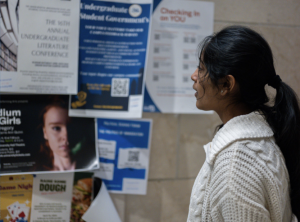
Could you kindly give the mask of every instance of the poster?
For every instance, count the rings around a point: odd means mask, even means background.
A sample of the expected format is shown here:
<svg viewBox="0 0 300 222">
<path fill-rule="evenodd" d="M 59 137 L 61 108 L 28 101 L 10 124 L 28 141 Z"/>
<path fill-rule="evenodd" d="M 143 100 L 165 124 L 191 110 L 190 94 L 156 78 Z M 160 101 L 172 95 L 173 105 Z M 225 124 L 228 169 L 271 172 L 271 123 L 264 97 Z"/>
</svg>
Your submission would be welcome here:
<svg viewBox="0 0 300 222">
<path fill-rule="evenodd" d="M 32 214 L 30 222 L 46 222 L 50 221 L 61 222 L 67 222 L 70 220 L 71 202 L 72 197 L 73 183 L 74 173 L 61 173 L 57 174 L 43 174 L 35 175 L 33 182 L 32 205 Z"/>
<path fill-rule="evenodd" d="M 78 171 L 89 170 L 98 168 L 98 152 L 96 152 L 96 143 L 95 139 L 96 131 L 95 119 L 89 118 L 70 118 L 68 115 L 68 100 L 69 96 L 45 95 L 1 95 L 0 104 L 0 174 L 15 174 L 32 172 L 39 173 L 62 171 Z"/>
<path fill-rule="evenodd" d="M 127 120 L 105 119 L 98 119 L 98 145 L 100 160 L 100 169 L 94 173 L 103 180 L 108 190 L 109 191 L 115 193 L 138 194 L 146 194 L 147 188 L 147 183 L 149 167 L 150 147 L 152 123 L 152 120 Z"/>
<path fill-rule="evenodd" d="M 73 0 L 69 1 L 61 0 L 3 0 L 0 6 L 0 29 L 1 33 L 0 38 L 0 92 L 17 92 L 47 94 L 77 94 L 78 78 L 78 52 L 79 30 L 79 10 L 80 0 Z"/>
<path fill-rule="evenodd" d="M 70 115 L 83 117 L 90 116 L 95 117 L 120 118 L 141 118 L 142 112 L 144 81 L 144 77 L 146 66 L 146 60 L 150 22 L 151 8 L 152 0 L 136 1 L 128 1 L 124 0 L 114 1 L 81 0 L 80 22 L 79 59 L 79 73 L 78 94 L 71 97 L 70 106 Z"/>
<path fill-rule="evenodd" d="M 198 45 L 205 37 L 213 33 L 214 3 L 211 2 L 172 0 L 154 0 L 150 41 L 149 53 L 146 79 L 146 83 L 144 105 L 144 112 L 181 113 L 213 113 L 211 112 L 199 111 L 196 107 L 196 101 L 194 95 L 195 91 L 192 87 L 193 83 L 190 77 L 198 65 Z"/>
<path fill-rule="evenodd" d="M 72 194 L 71 205 L 70 222 L 80 222 L 82 217 L 89 208 L 91 204 L 92 200 L 93 192 L 93 173 L 89 172 L 76 172 L 74 175 L 73 190 Z"/>
<path fill-rule="evenodd" d="M 11 222 L 15 221 L 22 222 L 30 222 L 31 206 L 32 195 L 33 181 L 33 175 L 11 175 L 9 176 L 0 176 L 0 222 Z"/>
<path fill-rule="evenodd" d="M 94 177 L 92 172 L 78 172 L 74 173 L 70 173 L 27 175 L 18 175 L 0 176 L 0 222 L 77 222 L 81 222 L 83 217 L 87 221 L 91 222 L 108 221 L 121 221 L 112 201 L 104 184 L 100 178 Z"/>
</svg>

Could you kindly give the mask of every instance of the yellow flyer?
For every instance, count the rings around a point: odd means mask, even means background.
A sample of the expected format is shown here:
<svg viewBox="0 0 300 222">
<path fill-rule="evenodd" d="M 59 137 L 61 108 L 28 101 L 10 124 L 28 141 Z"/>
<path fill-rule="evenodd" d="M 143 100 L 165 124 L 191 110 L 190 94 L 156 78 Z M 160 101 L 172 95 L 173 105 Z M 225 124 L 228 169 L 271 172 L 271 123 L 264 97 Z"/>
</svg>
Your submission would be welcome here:
<svg viewBox="0 0 300 222">
<path fill-rule="evenodd" d="M 30 221 L 30 214 L 32 194 L 33 179 L 33 175 L 12 175 L 10 176 L 0 176 L 0 222 L 26 222 Z"/>
</svg>

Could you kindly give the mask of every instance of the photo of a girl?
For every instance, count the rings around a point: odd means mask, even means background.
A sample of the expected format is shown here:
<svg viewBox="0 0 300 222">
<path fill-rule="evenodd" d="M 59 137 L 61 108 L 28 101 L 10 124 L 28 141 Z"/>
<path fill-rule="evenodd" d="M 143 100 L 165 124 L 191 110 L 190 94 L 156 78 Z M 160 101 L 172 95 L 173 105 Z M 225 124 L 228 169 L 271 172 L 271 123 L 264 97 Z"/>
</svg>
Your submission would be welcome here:
<svg viewBox="0 0 300 222">
<path fill-rule="evenodd" d="M 88 142 L 86 133 L 87 127 L 84 127 L 84 123 L 78 123 L 83 121 L 81 118 L 72 118 L 68 116 L 68 105 L 66 101 L 57 96 L 51 96 L 50 103 L 47 104 L 42 110 L 39 117 L 42 124 L 38 126 L 42 130 L 43 136 L 43 140 L 41 143 L 39 152 L 40 156 L 38 163 L 38 169 L 50 171 L 66 171 L 79 169 L 87 165 L 90 159 L 94 159 L 97 155 L 93 151 L 95 151 L 95 145 L 89 141 Z M 93 149 L 88 149 L 88 147 L 93 147 Z"/>
<path fill-rule="evenodd" d="M 49 157 L 44 163 L 43 165 L 46 169 L 51 170 L 59 171 L 70 170 L 74 170 L 76 166 L 76 162 L 70 151 L 67 126 L 70 122 L 70 118 L 68 115 L 68 111 L 66 105 L 61 101 L 56 101 L 55 103 L 48 105 L 44 108 L 42 112 L 43 126 L 42 126 L 45 143 L 41 145 L 41 150 L 39 151 Z"/>
</svg>

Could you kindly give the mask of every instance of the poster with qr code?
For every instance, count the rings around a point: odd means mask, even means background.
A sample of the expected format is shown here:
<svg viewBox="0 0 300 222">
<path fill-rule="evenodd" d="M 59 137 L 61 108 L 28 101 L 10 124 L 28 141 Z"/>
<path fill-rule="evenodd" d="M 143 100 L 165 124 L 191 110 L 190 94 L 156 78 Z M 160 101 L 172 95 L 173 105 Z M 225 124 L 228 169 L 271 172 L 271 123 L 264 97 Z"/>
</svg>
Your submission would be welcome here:
<svg viewBox="0 0 300 222">
<path fill-rule="evenodd" d="M 191 79 L 192 74 L 198 66 L 198 45 L 205 37 L 213 33 L 214 6 L 213 2 L 181 0 L 154 0 L 150 39 L 145 91 L 143 112 L 150 112 L 173 113 L 186 113 L 190 114 L 209 113 L 213 113 L 210 111 L 202 111 L 197 109 L 194 95 L 195 91 L 192 87 L 193 83 Z"/>
<path fill-rule="evenodd" d="M 112 118 L 141 118 L 142 114 L 143 106 L 145 74 L 147 57 L 152 5 L 152 0 L 112 0 L 108 1 L 98 0 L 81 0 L 80 17 L 79 60 L 79 69 L 78 94 L 71 96 L 69 108 L 69 116 L 87 117 Z"/>
<path fill-rule="evenodd" d="M 140 119 L 142 120 L 128 120 L 106 119 L 97 119 L 98 127 L 98 145 L 100 168 L 95 174 L 103 180 L 109 192 L 128 194 L 146 194 L 149 165 L 152 120 Z"/>
</svg>

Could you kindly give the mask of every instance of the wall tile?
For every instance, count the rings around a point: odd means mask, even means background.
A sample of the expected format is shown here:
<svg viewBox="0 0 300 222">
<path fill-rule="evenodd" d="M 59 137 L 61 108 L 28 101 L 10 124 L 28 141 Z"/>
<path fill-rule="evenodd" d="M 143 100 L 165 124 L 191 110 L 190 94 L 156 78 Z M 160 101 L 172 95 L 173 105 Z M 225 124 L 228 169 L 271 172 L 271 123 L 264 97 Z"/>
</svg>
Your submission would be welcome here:
<svg viewBox="0 0 300 222">
<path fill-rule="evenodd" d="M 190 199 L 191 192 L 194 181 L 194 179 L 190 179 L 186 180 L 177 180 L 163 181 L 162 184 L 162 204 L 160 221 L 163 222 L 179 222 L 186 221 L 187 218 Z"/>
<path fill-rule="evenodd" d="M 206 156 L 204 151 L 203 146 L 212 140 L 214 133 L 215 127 L 221 123 L 220 119 L 216 113 L 211 115 L 207 114 L 197 115 L 180 115 L 180 146 L 179 150 L 178 171 L 178 178 L 187 178 L 196 177 L 205 160 Z"/>
<path fill-rule="evenodd" d="M 274 62 L 277 74 L 281 76 L 282 80 L 291 86 L 296 92 L 300 97 L 300 87 L 299 89 L 300 80 L 300 28 L 279 27 L 275 27 L 255 26 L 254 28 L 260 32 L 266 39 L 269 43 L 272 49 L 274 57 Z"/>
<path fill-rule="evenodd" d="M 176 180 L 149 181 L 148 186 L 148 190 L 147 195 L 126 195 L 126 211 L 125 222 L 179 222 L 186 221 L 188 213 L 188 210 L 191 192 L 194 181 L 194 179 L 189 179 L 185 180 L 180 179 Z"/>
<path fill-rule="evenodd" d="M 171 114 L 149 113 L 143 113 L 143 118 L 148 118 L 153 119 L 152 139 L 151 144 L 149 174 L 149 179 L 171 178 L 175 178 L 176 174 L 176 151 L 177 147 L 178 119 L 178 115 Z"/>
<path fill-rule="evenodd" d="M 163 207 L 161 203 L 162 199 L 161 196 L 162 186 L 161 182 L 157 181 L 148 181 L 147 195 L 127 195 L 126 198 L 126 211 L 125 222 L 159 222 L 160 218 L 161 210 Z"/>
<path fill-rule="evenodd" d="M 116 194 L 110 193 L 110 196 L 118 213 L 120 217 L 121 221 L 125 221 L 125 195 L 123 194 Z"/>
<path fill-rule="evenodd" d="M 209 0 L 215 3 L 215 20 L 219 21 L 223 21 L 245 23 L 273 24 L 299 26 L 300 24 L 300 1 L 296 0 L 288 0 L 284 1 L 280 0 L 251 0 L 253 1 L 245 0 Z"/>
</svg>

